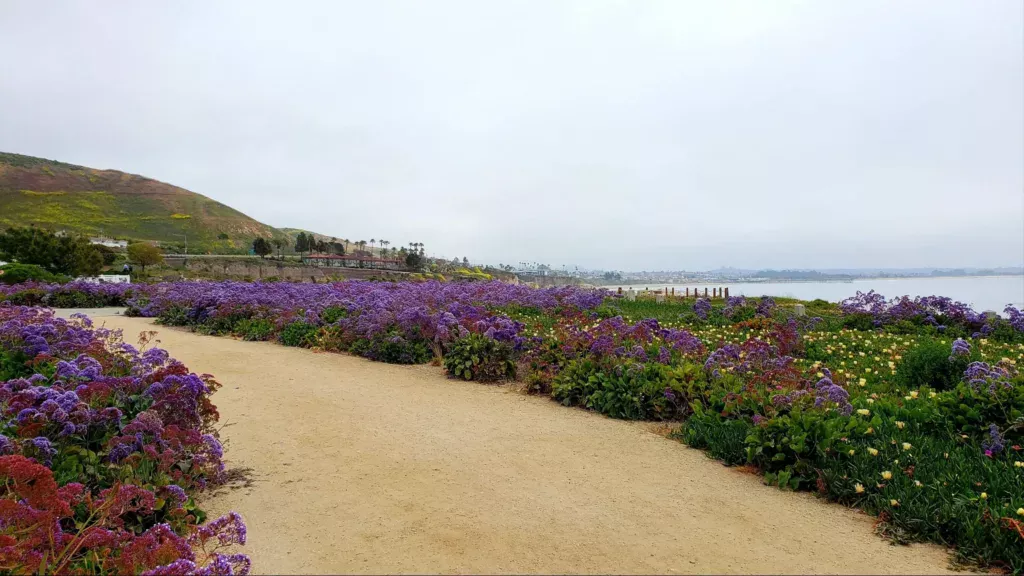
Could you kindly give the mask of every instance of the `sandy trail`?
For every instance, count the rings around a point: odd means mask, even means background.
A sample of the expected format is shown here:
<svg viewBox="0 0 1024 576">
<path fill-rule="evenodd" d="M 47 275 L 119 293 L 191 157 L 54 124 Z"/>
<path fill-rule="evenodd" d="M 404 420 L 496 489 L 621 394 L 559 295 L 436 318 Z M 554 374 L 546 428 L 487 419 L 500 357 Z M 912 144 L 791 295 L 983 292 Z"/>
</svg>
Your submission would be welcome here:
<svg viewBox="0 0 1024 576">
<path fill-rule="evenodd" d="M 247 548 L 257 573 L 886 573 L 937 573 L 947 571 L 948 554 L 937 546 L 893 546 L 872 533 L 872 519 L 852 510 L 764 486 L 757 477 L 717 464 L 699 452 L 650 432 L 645 426 L 610 419 L 497 387 L 447 380 L 438 368 L 392 366 L 347 356 L 200 335 L 154 326 L 150 320 L 106 316 L 96 322 L 123 329 L 129 343 L 143 330 L 158 329 L 160 345 L 195 371 L 214 374 L 224 386 L 213 398 L 221 413 L 228 466 L 252 468 L 251 483 L 203 499 L 212 515 L 235 509 L 243 514 L 250 530 Z"/>
</svg>

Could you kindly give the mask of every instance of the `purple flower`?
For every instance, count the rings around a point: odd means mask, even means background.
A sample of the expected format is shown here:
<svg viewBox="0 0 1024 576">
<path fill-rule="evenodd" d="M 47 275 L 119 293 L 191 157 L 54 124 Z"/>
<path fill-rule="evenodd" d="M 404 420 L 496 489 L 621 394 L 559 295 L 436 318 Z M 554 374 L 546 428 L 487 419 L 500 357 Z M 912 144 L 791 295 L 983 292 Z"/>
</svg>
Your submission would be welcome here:
<svg viewBox="0 0 1024 576">
<path fill-rule="evenodd" d="M 958 338 L 953 342 L 951 355 L 949 359 L 952 361 L 957 357 L 966 357 L 970 356 L 971 350 L 970 344 L 966 341 L 960 338 Z"/>
<path fill-rule="evenodd" d="M 702 320 L 706 320 L 712 309 L 711 302 L 705 298 L 698 298 L 693 307 L 696 315 Z"/>
</svg>

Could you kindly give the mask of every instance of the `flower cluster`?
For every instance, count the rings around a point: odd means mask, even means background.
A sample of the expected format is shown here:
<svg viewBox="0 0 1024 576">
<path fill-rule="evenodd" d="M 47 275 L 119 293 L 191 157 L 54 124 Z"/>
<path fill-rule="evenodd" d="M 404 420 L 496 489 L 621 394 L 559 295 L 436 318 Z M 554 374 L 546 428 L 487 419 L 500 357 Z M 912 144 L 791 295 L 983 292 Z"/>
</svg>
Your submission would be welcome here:
<svg viewBox="0 0 1024 576">
<path fill-rule="evenodd" d="M 191 573 L 245 574 L 249 563 L 242 555 L 221 553 L 223 545 L 244 543 L 244 532 L 236 515 L 230 530 L 216 521 L 200 529 L 195 520 L 202 514 L 189 494 L 223 480 L 222 448 L 212 431 L 218 415 L 209 398 L 218 385 L 211 378 L 196 376 L 161 349 L 139 349 L 121 341 L 118 333 L 92 328 L 85 319 L 63 320 L 42 309 L 0 305 L 0 488 L 0 568 L 17 572 L 34 572 L 43 568 L 54 573 L 91 571 L 140 573 L 177 562 L 191 562 Z M 218 535 L 220 546 L 204 546 L 201 538 L 211 532 Z"/>
</svg>

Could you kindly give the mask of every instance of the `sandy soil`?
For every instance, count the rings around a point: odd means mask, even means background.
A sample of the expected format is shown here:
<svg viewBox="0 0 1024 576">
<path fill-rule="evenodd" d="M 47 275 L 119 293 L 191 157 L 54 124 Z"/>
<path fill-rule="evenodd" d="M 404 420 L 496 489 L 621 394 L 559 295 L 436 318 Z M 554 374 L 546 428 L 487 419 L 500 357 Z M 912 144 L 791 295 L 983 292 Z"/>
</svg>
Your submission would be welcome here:
<svg viewBox="0 0 1024 576">
<path fill-rule="evenodd" d="M 651 432 L 651 427 L 617 421 L 497 387 L 447 380 L 438 368 L 392 366 L 336 354 L 323 354 L 266 343 L 250 343 L 157 327 L 162 346 L 195 371 L 214 374 L 224 386 L 213 398 L 221 411 L 228 466 L 251 469 L 251 482 L 204 498 L 212 515 L 235 509 L 244 515 L 249 527 L 248 550 L 257 573 L 937 573 L 947 571 L 949 555 L 938 546 L 892 546 L 872 532 L 872 519 L 852 510 L 764 486 L 757 477 L 720 465 L 698 452 Z M 153 326 L 150 321 L 109 315 L 96 322 L 124 329 L 127 342 Z"/>
</svg>

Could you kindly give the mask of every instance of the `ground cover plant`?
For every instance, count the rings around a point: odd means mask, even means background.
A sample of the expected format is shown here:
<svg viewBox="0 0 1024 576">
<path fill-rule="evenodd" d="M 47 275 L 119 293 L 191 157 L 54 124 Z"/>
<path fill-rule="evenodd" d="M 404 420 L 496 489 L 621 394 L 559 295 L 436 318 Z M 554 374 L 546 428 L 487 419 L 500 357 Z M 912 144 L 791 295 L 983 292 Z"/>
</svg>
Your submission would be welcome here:
<svg viewBox="0 0 1024 576">
<path fill-rule="evenodd" d="M 116 332 L 92 327 L 86 318 L 64 321 L 47 309 L 0 304 L 0 572 L 16 574 L 38 573 L 247 574 L 250 559 L 224 548 L 245 542 L 246 529 L 237 513 L 209 521 L 194 499 L 199 490 L 225 481 L 222 449 L 213 429 L 219 415 L 209 397 L 219 386 L 211 377 L 195 375 L 160 348 L 130 346 Z"/>
<path fill-rule="evenodd" d="M 442 364 L 452 377 L 484 381 L 514 378 L 566 405 L 591 409 L 616 418 L 678 421 L 677 437 L 727 463 L 754 466 L 772 486 L 809 491 L 878 516 L 880 530 L 897 541 L 929 541 L 950 545 L 962 561 L 1024 572 L 1024 378 L 1018 368 L 1024 357 L 1024 314 L 1008 306 L 1001 316 L 979 314 L 965 305 L 940 297 L 886 299 L 874 293 L 860 294 L 840 303 L 804 302 L 805 315 L 796 315 L 795 301 L 778 298 L 670 298 L 662 304 L 646 298 L 629 301 L 604 292 L 567 288 L 536 289 L 495 282 L 342 283 L 329 285 L 178 282 L 137 287 L 122 296 L 131 313 L 204 332 L 334 351 L 346 351 L 383 362 Z M 44 296 L 56 290 L 36 287 Z"/>
</svg>

